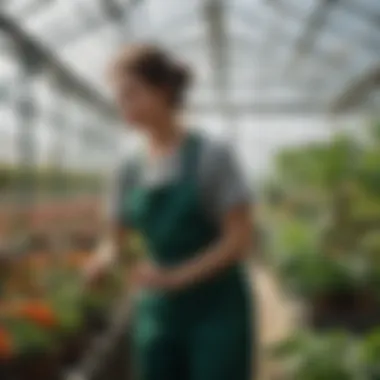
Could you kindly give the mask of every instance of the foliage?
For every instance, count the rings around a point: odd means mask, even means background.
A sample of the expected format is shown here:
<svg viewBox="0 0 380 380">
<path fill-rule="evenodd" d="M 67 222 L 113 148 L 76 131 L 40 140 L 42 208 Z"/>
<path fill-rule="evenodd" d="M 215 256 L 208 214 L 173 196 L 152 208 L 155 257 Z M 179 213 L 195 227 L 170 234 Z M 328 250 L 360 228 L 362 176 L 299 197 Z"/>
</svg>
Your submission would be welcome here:
<svg viewBox="0 0 380 380">
<path fill-rule="evenodd" d="M 27 319 L 9 318 L 1 323 L 11 337 L 12 340 L 13 354 L 21 355 L 27 353 L 44 352 L 49 351 L 55 347 L 56 343 L 56 336 L 49 331 Z"/>
<path fill-rule="evenodd" d="M 277 175 L 292 188 L 307 187 L 312 187 L 324 189 L 330 191 L 343 181 L 351 179 L 355 176 L 356 161 L 361 151 L 361 147 L 351 138 L 347 136 L 341 135 L 329 142 L 316 143 L 301 147 L 286 150 L 279 154 L 276 161 Z"/>
<path fill-rule="evenodd" d="M 378 363 L 380 356 L 380 331 L 376 330 L 363 338 L 358 338 L 345 333 L 338 332 L 323 334 L 315 334 L 308 331 L 299 332 L 272 347 L 271 350 L 273 357 L 284 364 L 287 379 L 298 380 L 373 380 L 375 375 L 379 376 L 378 367 Z"/>
<path fill-rule="evenodd" d="M 82 267 L 89 257 L 89 253 L 72 251 L 64 255 L 42 254 L 32 254 L 15 260 L 13 268 L 11 265 L 9 276 L 4 277 L 5 287 L 8 291 L 2 294 L 2 311 L 0 315 L 0 356 L 8 350 L 10 355 L 20 355 L 53 350 L 65 341 L 76 336 L 86 324 L 88 306 L 108 314 L 123 289 L 123 268 L 119 267 L 102 278 L 100 282 L 90 287 L 85 287 L 82 278 Z M 4 337 L 3 342 L 1 332 L 4 331 Z M 8 281 L 13 283 L 10 288 Z"/>
<path fill-rule="evenodd" d="M 65 192 L 96 192 L 100 190 L 104 181 L 98 174 L 61 171 L 51 169 L 35 168 L 26 171 L 25 169 L 16 167 L 2 165 L 0 168 L 0 192 L 11 191 L 17 191 L 17 189 L 24 186 L 26 180 L 28 185 L 34 185 L 37 192 L 46 195 L 52 195 L 61 193 L 64 189 Z"/>
<path fill-rule="evenodd" d="M 369 292 L 380 294 L 380 133 L 380 123 L 375 123 L 366 130 L 367 138 L 362 140 L 348 134 L 340 134 L 330 140 L 287 149 L 281 152 L 276 159 L 276 181 L 271 178 L 268 184 L 269 189 L 281 190 L 281 197 L 275 197 L 277 202 L 271 202 L 271 197 L 268 197 L 271 212 L 268 221 L 272 230 L 271 234 L 270 255 L 285 282 L 298 293 L 307 296 L 339 291 L 350 291 Z M 279 214 L 276 210 L 282 210 L 283 215 Z"/>
</svg>

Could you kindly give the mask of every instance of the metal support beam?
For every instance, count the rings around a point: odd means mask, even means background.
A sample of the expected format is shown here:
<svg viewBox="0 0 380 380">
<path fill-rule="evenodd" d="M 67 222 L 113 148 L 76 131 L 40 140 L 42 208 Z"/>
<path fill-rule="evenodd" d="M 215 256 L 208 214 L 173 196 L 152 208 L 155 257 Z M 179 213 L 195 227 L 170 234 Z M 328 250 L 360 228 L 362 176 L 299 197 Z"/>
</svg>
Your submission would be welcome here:
<svg viewBox="0 0 380 380">
<path fill-rule="evenodd" d="M 224 25 L 224 18 L 223 9 L 221 1 L 215 0 L 209 0 L 205 5 L 204 13 L 208 28 L 208 45 L 211 51 L 210 53 L 212 65 L 214 69 L 214 74 L 213 78 L 215 90 L 221 103 L 225 102 L 228 90 L 227 67 L 227 57 L 226 52 L 228 47 L 227 38 Z"/>
<path fill-rule="evenodd" d="M 20 45 L 25 46 L 35 59 L 38 59 L 44 67 L 52 68 L 59 76 L 64 83 L 74 92 L 78 95 L 86 99 L 102 112 L 111 117 L 115 117 L 115 111 L 114 107 L 110 102 L 87 83 L 79 77 L 75 75 L 53 54 L 48 50 L 44 48 L 36 41 L 28 35 L 14 22 L 7 17 L 0 13 L 0 25 L 1 29 L 6 30 L 15 42 Z"/>
<path fill-rule="evenodd" d="M 289 41 L 289 37 L 282 26 L 282 22 L 279 22 L 278 18 L 280 19 L 284 16 L 282 8 L 280 5 L 276 5 L 276 11 L 280 17 L 272 18 L 271 22 L 268 22 L 265 29 L 266 33 L 266 37 L 261 40 L 258 48 L 257 57 L 259 61 L 259 67 L 266 67 L 274 64 L 271 61 L 271 55 L 273 59 L 273 54 L 276 47 L 280 45 Z M 239 12 L 238 16 L 241 21 L 247 26 L 252 27 L 252 24 L 256 25 L 256 22 L 252 23 L 252 14 L 247 12 Z M 257 15 L 254 16 L 257 18 Z"/>
<path fill-rule="evenodd" d="M 124 43 L 128 40 L 127 36 L 131 36 L 132 32 L 128 27 L 128 19 L 129 15 L 142 0 L 130 0 L 127 4 L 123 6 L 113 0 L 97 0 L 101 7 L 105 16 L 104 18 L 97 19 L 90 22 L 83 23 L 75 32 L 65 36 L 52 43 L 62 49 L 79 40 L 85 38 L 107 26 L 114 25 L 116 29 L 117 37 L 120 43 Z"/>
<path fill-rule="evenodd" d="M 108 25 L 108 21 L 104 18 L 97 15 L 91 12 L 88 8 L 88 6 L 86 6 L 80 2 L 75 2 L 75 12 L 77 16 L 81 21 L 77 28 L 70 28 L 63 33 L 59 30 L 53 31 L 53 29 L 48 37 L 47 42 L 50 46 L 54 47 L 58 47 L 61 49 L 65 49 L 70 43 L 75 41 L 78 39 L 91 35 L 91 33 Z"/>
<path fill-rule="evenodd" d="M 293 69 L 298 66 L 302 58 L 306 56 L 309 52 L 313 50 L 315 41 L 318 35 L 318 32 L 322 27 L 326 20 L 326 17 L 330 8 L 340 0 L 322 0 L 320 4 L 317 8 L 311 15 L 307 23 L 306 27 L 299 35 L 296 41 L 293 49 L 294 53 L 290 58 L 291 59 L 287 62 L 283 71 L 286 75 L 290 71 L 297 71 Z"/>
<path fill-rule="evenodd" d="M 377 66 L 357 79 L 353 84 L 351 81 L 347 88 L 344 89 L 341 94 L 338 95 L 336 99 L 333 103 L 331 108 L 333 112 L 342 112 L 346 111 L 351 107 L 355 107 L 360 101 L 364 97 L 373 89 L 380 87 L 380 65 Z"/>
<path fill-rule="evenodd" d="M 351 33 L 348 39 L 347 29 L 343 27 L 343 25 L 336 23 L 330 23 L 327 29 L 323 30 L 329 33 L 329 35 L 337 37 L 347 41 L 350 45 L 354 44 L 355 48 L 361 49 L 364 53 L 367 52 L 376 51 L 380 50 L 380 43 L 376 38 L 372 39 L 364 39 L 360 38 L 360 34 L 355 33 Z M 277 0 L 276 5 L 280 6 L 285 15 L 296 22 L 300 21 L 299 10 L 296 6 L 290 4 L 284 0 Z M 347 1 L 341 1 L 338 8 L 349 13 L 354 17 L 354 14 L 349 6 Z"/>
<path fill-rule="evenodd" d="M 230 103 L 220 106 L 220 104 L 191 104 L 187 112 L 202 114 L 209 114 L 230 113 L 233 115 L 281 115 L 326 115 L 328 111 L 327 105 L 323 105 L 323 101 L 317 102 L 304 100 L 303 102 L 293 101 L 272 102 L 266 101 L 260 101 L 249 103 L 242 103 L 234 104 Z"/>
<path fill-rule="evenodd" d="M 53 186 L 55 191 L 54 194 L 60 196 L 65 195 L 66 185 L 66 174 L 67 168 L 65 168 L 65 162 L 67 155 L 68 136 L 70 133 L 70 128 L 68 124 L 69 118 L 67 107 L 67 99 L 68 99 L 66 87 L 61 81 L 57 80 L 53 81 L 54 96 L 50 118 L 50 125 L 54 134 L 53 148 L 51 152 L 50 165 L 54 171 Z"/>
<path fill-rule="evenodd" d="M 271 64 L 270 60 L 275 61 L 274 53 L 278 46 L 289 41 L 287 34 L 280 22 L 282 18 L 287 18 L 295 22 L 302 22 L 301 12 L 298 7 L 291 4 L 283 0 L 276 0 L 273 4 L 279 15 L 269 31 L 270 38 L 264 39 L 259 55 L 265 59 L 259 58 L 263 66 Z M 347 66 L 350 62 L 346 59 L 342 60 L 335 59 L 332 55 L 324 54 L 322 51 L 319 55 L 315 54 L 312 58 L 314 62 L 320 62 L 321 70 L 330 70 L 338 75 L 342 75 L 342 68 Z M 354 43 L 356 48 L 364 54 L 372 52 L 375 53 L 380 50 L 380 41 L 374 37 L 366 39 L 360 38 L 360 36 L 351 33 L 348 43 L 350 44 Z M 262 23 L 262 18 L 258 16 L 246 7 L 242 8 L 240 7 L 235 10 L 236 15 L 245 23 L 247 27 L 251 27 L 253 19 L 253 24 Z M 344 39 L 347 39 L 347 31 L 338 24 L 332 23 L 325 30 L 329 35 Z M 329 84 L 328 80 L 329 76 L 326 75 L 326 81 L 316 77 L 315 80 L 316 85 L 322 90 L 324 86 Z M 354 0 L 349 0 L 347 4 L 341 1 L 341 6 L 343 10 L 352 11 L 351 6 Z M 286 81 L 295 81 L 298 75 L 296 70 L 292 70 L 292 75 L 286 75 Z M 308 46 L 305 51 L 301 52 L 299 59 L 308 55 Z M 312 81 L 309 87 L 314 89 Z M 265 85 L 269 85 L 266 81 Z M 255 27 L 252 27 L 253 32 Z"/>
<path fill-rule="evenodd" d="M 299 15 L 297 18 L 297 9 L 296 9 L 288 4 L 283 4 L 281 1 L 276 3 L 276 9 L 279 17 L 275 18 L 268 28 L 268 34 L 266 38 L 259 41 L 253 36 L 251 39 L 252 47 L 258 47 L 259 51 L 255 53 L 259 58 L 261 63 L 264 65 L 270 64 L 271 60 L 276 61 L 275 53 L 278 47 L 283 46 L 289 42 L 290 35 L 281 25 L 281 18 L 291 18 L 295 22 L 301 22 Z M 244 24 L 246 28 L 251 28 L 254 34 L 256 22 L 262 22 L 263 21 L 251 12 L 241 10 L 240 12 L 236 11 L 234 12 L 239 19 Z M 321 54 L 313 56 L 313 61 L 317 60 L 319 63 L 327 68 L 336 69 L 334 70 L 341 69 L 341 62 L 339 62 L 328 55 L 324 55 L 322 51 Z M 343 37 L 342 32 L 339 28 L 335 29 L 329 29 L 329 33 L 333 36 Z M 364 46 L 366 41 L 359 40 L 356 41 L 359 48 Z M 376 46 L 380 49 L 380 43 Z M 248 41 L 247 37 L 244 39 Z"/>
<path fill-rule="evenodd" d="M 344 0 L 344 5 L 348 12 L 349 12 L 356 17 L 360 18 L 367 23 L 371 23 L 374 27 L 378 28 L 380 24 L 380 12 L 374 12 L 367 7 L 367 10 L 363 5 L 362 6 L 360 1 L 354 0 L 346 0 L 345 2 Z"/>
<path fill-rule="evenodd" d="M 18 13 L 18 17 L 23 17 L 21 18 L 29 17 L 33 17 L 45 8 L 52 4 L 55 0 L 35 0 L 33 2 L 23 6 L 22 8 Z"/>
<path fill-rule="evenodd" d="M 203 8 L 204 16 L 207 26 L 207 39 L 210 52 L 211 65 L 213 68 L 213 87 L 217 97 L 218 106 L 223 114 L 227 124 L 228 132 L 232 134 L 237 131 L 233 127 L 235 117 L 234 109 L 226 109 L 222 106 L 228 102 L 229 86 L 230 84 L 228 68 L 228 54 L 227 56 L 229 41 L 226 33 L 225 20 L 225 2 L 222 0 L 207 0 Z M 231 140 L 235 141 L 235 136 L 231 135 Z"/>
<path fill-rule="evenodd" d="M 256 38 L 252 38 L 252 46 L 257 47 L 258 66 L 267 68 L 271 66 L 272 74 L 268 77 L 262 76 L 259 82 L 254 86 L 264 92 L 280 82 L 285 86 L 296 89 L 303 88 L 305 80 L 299 78 L 298 71 L 292 69 L 292 75 L 289 74 L 279 79 L 279 72 L 281 72 L 281 67 L 275 54 L 278 50 L 279 46 L 289 45 L 291 41 L 289 33 L 282 25 L 282 19 L 290 19 L 294 22 L 302 22 L 302 18 L 298 9 L 281 0 L 277 0 L 269 5 L 278 16 L 272 17 L 271 21 L 267 27 L 267 37 L 258 42 Z M 263 19 L 248 9 L 248 7 L 237 7 L 234 12 L 239 19 L 244 23 L 247 28 L 251 28 L 254 33 L 256 23 L 263 23 Z M 321 66 L 321 70 L 328 70 L 332 72 L 342 68 L 338 62 L 328 55 L 321 54 L 313 56 L 313 62 L 317 62 Z M 326 75 L 322 76 L 312 75 L 308 81 L 308 87 L 314 92 L 315 82 L 321 91 L 326 83 L 323 79 Z M 300 55 L 305 56 L 306 52 Z"/>
<path fill-rule="evenodd" d="M 262 49 L 267 48 L 268 51 L 273 51 L 273 46 L 277 47 L 289 41 L 289 34 L 282 25 L 282 20 L 287 19 L 292 22 L 299 23 L 303 21 L 301 11 L 298 7 L 284 0 L 278 0 L 269 3 L 278 13 L 277 17 L 272 19 L 268 31 L 268 37 L 263 40 Z M 330 23 L 324 31 L 330 36 L 334 37 L 341 38 L 365 53 L 375 52 L 380 50 L 380 42 L 375 34 L 372 38 L 364 39 L 360 38 L 360 34 L 351 33 L 348 39 L 347 29 L 342 25 L 335 23 Z M 261 27 L 265 27 L 266 21 L 255 12 L 247 6 L 243 7 L 239 6 L 234 9 L 234 14 L 244 23 L 246 27 L 250 27 L 254 32 L 256 24 Z M 339 9 L 341 9 L 352 16 L 354 16 L 352 10 L 349 6 L 354 0 L 347 0 L 351 3 L 342 2 Z M 333 61 L 329 61 L 328 56 L 325 64 L 335 66 Z M 380 25 L 378 22 L 377 27 Z"/>
<path fill-rule="evenodd" d="M 132 31 L 129 25 L 128 19 L 130 14 L 134 9 L 137 5 L 141 3 L 141 0 L 130 0 L 124 7 L 112 0 L 99 0 L 105 14 L 109 21 L 115 25 L 117 30 L 118 39 L 120 44 L 125 43 L 132 36 Z"/>
<path fill-rule="evenodd" d="M 34 126 L 36 119 L 36 107 L 34 95 L 32 91 L 32 84 L 35 76 L 41 67 L 38 58 L 28 46 L 19 44 L 17 47 L 17 54 L 21 64 L 20 71 L 15 85 L 14 98 L 14 110 L 18 126 L 18 136 L 17 149 L 19 156 L 19 172 L 15 182 L 15 192 L 17 199 L 17 204 L 21 206 L 21 210 L 18 210 L 15 221 L 17 233 L 24 235 L 27 231 L 29 221 L 27 216 L 29 211 L 36 199 L 36 179 L 35 175 L 37 147 L 36 132 Z"/>
</svg>

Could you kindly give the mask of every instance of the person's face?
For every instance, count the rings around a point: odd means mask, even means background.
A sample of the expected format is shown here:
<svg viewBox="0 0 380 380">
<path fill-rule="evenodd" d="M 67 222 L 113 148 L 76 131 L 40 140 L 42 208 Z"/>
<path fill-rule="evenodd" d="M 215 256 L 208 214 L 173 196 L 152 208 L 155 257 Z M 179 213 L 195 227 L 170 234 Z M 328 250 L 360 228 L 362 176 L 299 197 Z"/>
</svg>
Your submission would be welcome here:
<svg viewBox="0 0 380 380">
<path fill-rule="evenodd" d="M 151 128 L 159 120 L 170 111 L 170 108 L 167 99 L 163 90 L 150 85 L 138 77 L 131 75 L 126 75 L 115 84 L 117 101 L 123 117 L 127 123 L 139 128 Z"/>
</svg>

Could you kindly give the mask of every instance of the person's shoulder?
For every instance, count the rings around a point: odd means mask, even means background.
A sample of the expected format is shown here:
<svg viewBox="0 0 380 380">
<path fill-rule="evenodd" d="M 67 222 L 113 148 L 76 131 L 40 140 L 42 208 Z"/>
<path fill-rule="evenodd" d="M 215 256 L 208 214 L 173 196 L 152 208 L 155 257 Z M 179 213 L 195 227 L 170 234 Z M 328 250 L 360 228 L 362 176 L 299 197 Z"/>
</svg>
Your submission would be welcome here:
<svg viewBox="0 0 380 380">
<path fill-rule="evenodd" d="M 232 151 L 230 144 L 226 140 L 219 137 L 216 137 L 204 134 L 199 134 L 200 138 L 202 142 L 204 156 L 206 160 L 217 161 L 222 160 L 226 157 L 230 156 Z"/>
</svg>

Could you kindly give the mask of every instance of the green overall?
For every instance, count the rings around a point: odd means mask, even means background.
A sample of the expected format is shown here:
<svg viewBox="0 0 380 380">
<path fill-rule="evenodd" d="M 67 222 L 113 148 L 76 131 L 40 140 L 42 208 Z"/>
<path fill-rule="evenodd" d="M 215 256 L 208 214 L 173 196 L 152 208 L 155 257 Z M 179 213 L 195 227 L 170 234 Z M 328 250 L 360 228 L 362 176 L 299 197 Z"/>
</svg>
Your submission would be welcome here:
<svg viewBox="0 0 380 380">
<path fill-rule="evenodd" d="M 239 265 L 232 266 L 214 278 L 181 291 L 166 293 L 155 291 L 144 291 L 136 301 L 133 325 L 134 348 L 137 380 L 251 380 L 253 375 L 252 364 L 254 359 L 251 302 L 250 289 Z M 157 265 L 174 266 L 194 257 L 206 249 L 220 237 L 219 227 L 212 221 L 202 205 L 197 176 L 198 159 L 202 142 L 198 136 L 189 135 L 181 148 L 182 175 L 176 182 L 157 188 L 136 187 L 128 197 L 127 206 L 132 217 L 132 224 L 144 237 L 151 258 Z"/>
</svg>

